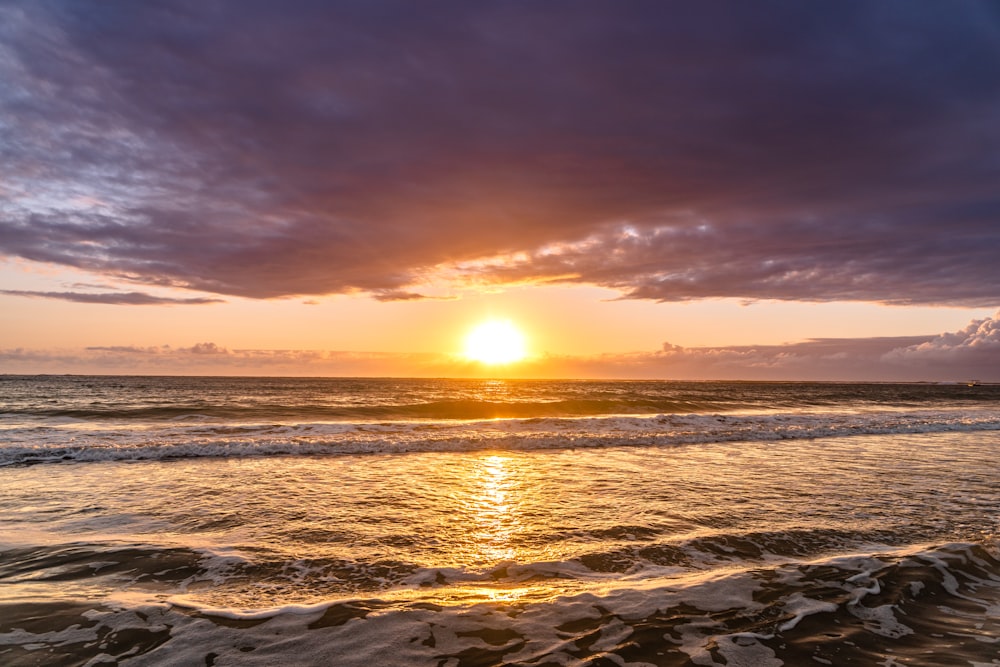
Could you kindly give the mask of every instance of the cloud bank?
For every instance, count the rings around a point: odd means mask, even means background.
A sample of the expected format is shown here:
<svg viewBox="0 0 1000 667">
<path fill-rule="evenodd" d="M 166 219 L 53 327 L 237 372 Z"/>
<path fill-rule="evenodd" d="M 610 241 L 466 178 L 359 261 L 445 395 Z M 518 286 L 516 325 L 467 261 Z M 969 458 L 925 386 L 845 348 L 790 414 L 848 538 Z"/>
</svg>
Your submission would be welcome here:
<svg viewBox="0 0 1000 667">
<path fill-rule="evenodd" d="M 112 292 L 96 293 L 74 292 L 58 292 L 19 290 L 0 290 L 0 294 L 38 298 L 54 299 L 80 303 L 90 303 L 120 305 L 197 305 L 222 302 L 222 299 L 200 297 L 185 298 L 160 297 L 140 292 Z"/>
<path fill-rule="evenodd" d="M 209 341 L 185 347 L 94 346 L 81 351 L 0 350 L 0 373 L 68 373 L 143 374 L 464 377 L 585 378 L 710 380 L 964 381 L 1000 382 L 1000 311 L 991 318 L 974 321 L 961 331 L 934 336 L 846 339 L 819 339 L 784 345 L 685 348 L 665 343 L 660 350 L 630 354 L 569 357 L 549 355 L 505 368 L 487 367 L 444 354 L 405 354 L 307 350 L 233 350 Z"/>
<path fill-rule="evenodd" d="M 612 3 L 583 1 L 534 3 L 286 2 L 60 2 L 15 0 L 0 7 L 0 254 L 69 266 L 148 286 L 171 286 L 258 298 L 364 291 L 383 299 L 419 298 L 419 285 L 444 277 L 463 282 L 555 281 L 608 286 L 628 297 L 662 300 L 732 297 L 994 306 L 1000 302 L 1000 160 L 1000 11 L 994 2 Z"/>
</svg>

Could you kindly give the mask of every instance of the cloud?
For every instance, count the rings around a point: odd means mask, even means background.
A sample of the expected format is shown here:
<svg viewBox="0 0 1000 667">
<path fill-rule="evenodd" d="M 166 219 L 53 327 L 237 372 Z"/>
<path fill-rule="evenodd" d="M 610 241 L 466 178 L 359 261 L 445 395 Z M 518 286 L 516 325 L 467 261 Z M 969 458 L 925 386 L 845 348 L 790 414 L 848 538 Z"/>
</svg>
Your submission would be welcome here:
<svg viewBox="0 0 1000 667">
<path fill-rule="evenodd" d="M 916 344 L 893 350 L 885 355 L 885 361 L 910 367 L 933 368 L 964 367 L 968 369 L 970 376 L 978 377 L 982 373 L 995 373 L 1000 366 L 1000 310 L 993 317 L 974 321 L 958 332 L 946 333 Z"/>
<path fill-rule="evenodd" d="M 104 352 L 127 355 L 148 355 L 173 356 L 189 354 L 200 355 L 220 355 L 224 356 L 232 354 L 227 348 L 220 346 L 213 342 L 202 342 L 189 347 L 172 347 L 168 345 L 158 346 L 89 346 L 84 349 L 93 352 Z"/>
<path fill-rule="evenodd" d="M 205 342 L 196 344 L 189 348 L 181 348 L 181 352 L 189 352 L 193 354 L 204 355 L 228 355 L 229 351 L 225 348 L 218 345 L 212 342 Z"/>
<path fill-rule="evenodd" d="M 783 380 L 790 379 L 896 381 L 959 381 L 973 379 L 1000 383 L 1000 311 L 992 317 L 973 321 L 962 330 L 933 336 L 915 336 L 842 339 L 813 339 L 802 342 L 778 345 L 685 348 L 667 343 L 656 353 L 634 355 L 627 360 L 634 371 L 646 377 L 668 377 L 688 379 L 738 379 Z"/>
<path fill-rule="evenodd" d="M 377 290 L 371 296 L 377 301 L 383 302 L 398 301 L 430 300 L 454 300 L 458 297 L 450 296 L 429 296 L 419 293 L 401 290 Z"/>
<path fill-rule="evenodd" d="M 452 377 L 600 378 L 699 380 L 945 381 L 979 380 L 1000 383 L 1000 311 L 994 317 L 975 321 L 961 331 L 939 335 L 845 339 L 817 339 L 781 345 L 685 348 L 665 342 L 660 350 L 631 353 L 584 356 L 547 355 L 507 368 L 486 367 L 449 354 L 410 354 L 315 350 L 262 350 L 230 349 L 210 341 L 186 347 L 93 346 L 80 351 L 0 350 L 0 373 L 112 373 L 145 374 Z"/>
<path fill-rule="evenodd" d="M 996 302 L 997 281 L 985 279 L 985 269 L 997 247 L 988 243 L 975 247 L 966 239 L 942 239 L 935 251 L 897 239 L 898 229 L 832 229 L 833 223 L 807 223 L 759 220 L 726 227 L 681 222 L 641 231 L 627 225 L 572 243 L 551 244 L 526 255 L 456 267 L 458 272 L 474 280 L 508 282 L 552 281 L 568 283 L 583 282 L 619 289 L 624 297 L 673 301 L 734 296 L 746 298 L 821 301 L 875 300 L 891 304 L 941 304 L 974 306 Z M 790 252 L 789 243 L 799 246 Z"/>
<path fill-rule="evenodd" d="M 37 298 L 55 299 L 81 303 L 121 305 L 199 305 L 224 302 L 220 299 L 200 297 L 192 298 L 179 298 L 159 297 L 140 292 L 110 293 L 58 292 L 15 290 L 0 290 L 0 294 Z"/>
<path fill-rule="evenodd" d="M 107 352 L 119 354 L 158 354 L 170 348 L 166 346 L 162 349 L 157 347 L 123 346 L 89 346 L 84 349 L 89 352 Z"/>
<path fill-rule="evenodd" d="M 429 298 L 419 293 L 400 290 L 381 290 L 373 293 L 373 298 L 378 301 L 384 302 L 397 301 L 402 301 L 423 300 Z"/>
<path fill-rule="evenodd" d="M 629 298 L 681 300 L 708 296 L 990 306 L 1000 302 L 995 258 L 1000 248 L 1000 44 L 1000 12 L 989 2 L 915 6 L 908 2 L 665 4 L 439 2 L 432 9 L 407 3 L 219 2 L 105 3 L 98 7 L 25 1 L 0 6 L 1 143 L 0 253 L 84 269 L 119 280 L 259 298 L 366 291 L 382 299 L 417 294 L 412 286 L 447 276 L 460 282 L 556 281 L 610 286 Z"/>
<path fill-rule="evenodd" d="M 205 342 L 188 347 L 156 346 L 93 346 L 80 350 L 34 350 L 22 348 L 0 349 L 0 373 L 156 374 L 169 375 L 208 375 L 339 376 L 344 377 L 406 375 L 418 377 L 441 377 L 445 368 L 455 369 L 451 356 L 435 354 L 408 354 L 315 350 L 270 350 L 230 349 L 212 342 Z"/>
</svg>

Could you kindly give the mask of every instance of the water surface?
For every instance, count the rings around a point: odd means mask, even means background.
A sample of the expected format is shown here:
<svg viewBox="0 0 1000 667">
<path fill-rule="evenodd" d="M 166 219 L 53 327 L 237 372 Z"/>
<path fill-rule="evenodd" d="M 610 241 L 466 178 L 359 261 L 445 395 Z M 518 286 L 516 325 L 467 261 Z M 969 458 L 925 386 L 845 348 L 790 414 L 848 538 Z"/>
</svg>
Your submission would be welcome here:
<svg viewBox="0 0 1000 667">
<path fill-rule="evenodd" d="M 995 387 L 753 383 L 517 382 L 183 378 L 7 378 L 0 379 L 0 592 L 0 662 L 7 664 L 134 664 L 597 665 L 1000 664 L 1000 494 L 998 393 Z"/>
</svg>

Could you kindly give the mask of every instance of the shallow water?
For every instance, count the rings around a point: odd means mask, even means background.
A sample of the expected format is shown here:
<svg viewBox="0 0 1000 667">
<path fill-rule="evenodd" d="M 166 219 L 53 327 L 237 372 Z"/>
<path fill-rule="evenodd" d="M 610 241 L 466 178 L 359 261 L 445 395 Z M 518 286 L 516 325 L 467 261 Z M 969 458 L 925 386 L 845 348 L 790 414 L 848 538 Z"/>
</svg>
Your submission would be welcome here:
<svg viewBox="0 0 1000 667">
<path fill-rule="evenodd" d="M 853 399 L 845 386 L 805 385 L 796 405 L 726 411 L 477 421 L 444 419 L 288 421 L 273 428 L 323 433 L 291 442 L 293 455 L 255 446 L 271 437 L 260 423 L 243 423 L 246 448 L 219 447 L 237 425 L 229 415 L 86 418 L 38 413 L 39 398 L 18 397 L 21 407 L 5 416 L 9 462 L 0 473 L 0 664 L 47 664 L 632 665 L 1000 665 L 1000 476 L 996 405 L 985 399 L 912 398 L 927 387 L 861 386 Z M 666 387 L 621 382 L 621 395 L 669 393 Z M 351 446 L 365 430 L 380 434 L 382 446 L 359 451 Z M 62 456 L 51 455 L 59 436 L 76 435 Z M 752 439 L 770 423 L 779 437 Z M 719 404 L 751 390 L 739 383 Z M 552 440 L 518 447 L 540 431 Z M 791 393 L 782 384 L 760 404 Z M 231 385 L 249 395 L 247 380 Z"/>
</svg>

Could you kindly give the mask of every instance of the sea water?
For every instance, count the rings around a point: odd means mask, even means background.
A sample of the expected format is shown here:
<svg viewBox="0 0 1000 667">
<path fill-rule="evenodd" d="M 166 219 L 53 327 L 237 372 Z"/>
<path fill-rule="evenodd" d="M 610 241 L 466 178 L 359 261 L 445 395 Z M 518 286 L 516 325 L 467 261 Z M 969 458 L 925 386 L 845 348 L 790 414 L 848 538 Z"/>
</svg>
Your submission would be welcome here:
<svg viewBox="0 0 1000 667">
<path fill-rule="evenodd" d="M 442 380 L 0 376 L 0 664 L 9 665 L 643 665 L 998 665 L 1000 659 L 1000 387 L 926 384 L 578 382 Z"/>
</svg>

